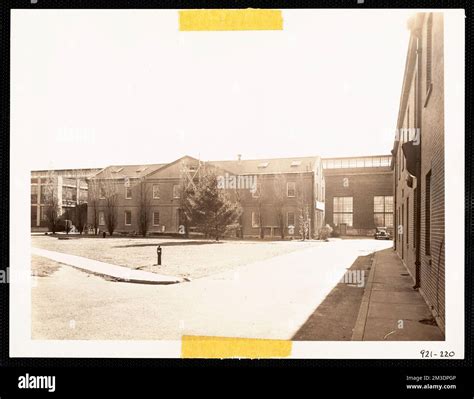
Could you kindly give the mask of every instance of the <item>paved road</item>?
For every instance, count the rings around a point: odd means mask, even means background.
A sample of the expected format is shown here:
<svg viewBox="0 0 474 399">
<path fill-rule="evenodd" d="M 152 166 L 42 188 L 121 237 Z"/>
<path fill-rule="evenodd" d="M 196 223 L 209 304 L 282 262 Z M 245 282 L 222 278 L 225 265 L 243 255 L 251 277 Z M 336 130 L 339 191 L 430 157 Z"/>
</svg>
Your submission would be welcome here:
<svg viewBox="0 0 474 399">
<path fill-rule="evenodd" d="M 388 241 L 362 240 L 355 239 L 316 243 L 310 248 L 254 263 L 223 273 L 175 285 L 155 286 L 107 281 L 64 265 L 50 277 L 39 278 L 36 286 L 32 288 L 32 339 L 161 339 L 178 340 L 184 334 L 260 338 L 290 339 L 338 282 L 357 257 L 378 250 L 390 247 L 392 243 Z"/>
</svg>

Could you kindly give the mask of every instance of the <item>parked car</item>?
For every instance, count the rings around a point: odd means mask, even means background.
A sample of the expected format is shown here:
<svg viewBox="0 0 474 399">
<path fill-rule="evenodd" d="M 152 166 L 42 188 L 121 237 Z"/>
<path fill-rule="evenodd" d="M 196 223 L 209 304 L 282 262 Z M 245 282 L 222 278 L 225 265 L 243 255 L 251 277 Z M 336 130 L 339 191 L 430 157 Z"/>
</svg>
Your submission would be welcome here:
<svg viewBox="0 0 474 399">
<path fill-rule="evenodd" d="M 378 239 L 384 239 L 388 240 L 392 239 L 392 238 L 389 231 L 388 231 L 386 227 L 376 227 L 376 230 L 374 234 L 374 238 L 377 240 Z"/>
</svg>

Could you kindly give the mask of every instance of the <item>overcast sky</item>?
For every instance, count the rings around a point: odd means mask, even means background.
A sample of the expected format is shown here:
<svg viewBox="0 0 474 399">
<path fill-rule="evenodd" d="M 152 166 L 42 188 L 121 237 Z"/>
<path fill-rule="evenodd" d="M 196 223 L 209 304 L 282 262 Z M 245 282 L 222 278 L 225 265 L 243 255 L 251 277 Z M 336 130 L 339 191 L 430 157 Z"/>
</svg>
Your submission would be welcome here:
<svg viewBox="0 0 474 399">
<path fill-rule="evenodd" d="M 168 163 L 186 154 L 206 160 L 236 159 L 238 153 L 245 159 L 318 155 L 325 156 L 341 156 L 389 154 L 393 142 L 409 35 L 406 23 L 413 11 L 383 10 L 283 10 L 284 27 L 282 31 L 203 32 L 178 32 L 178 11 L 170 10 L 14 10 L 12 18 L 12 49 L 11 134 L 23 143 L 31 169 L 98 167 L 114 164 Z"/>
</svg>

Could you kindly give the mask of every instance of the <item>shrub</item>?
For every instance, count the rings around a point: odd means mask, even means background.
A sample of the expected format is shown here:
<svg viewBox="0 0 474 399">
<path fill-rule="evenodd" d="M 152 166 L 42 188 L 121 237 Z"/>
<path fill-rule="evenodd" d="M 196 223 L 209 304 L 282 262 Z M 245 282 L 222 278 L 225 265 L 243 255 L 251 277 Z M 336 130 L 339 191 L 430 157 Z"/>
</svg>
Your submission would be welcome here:
<svg viewBox="0 0 474 399">
<path fill-rule="evenodd" d="M 328 225 L 325 226 L 319 229 L 319 239 L 322 240 L 327 241 L 333 231 L 333 229 Z"/>
</svg>

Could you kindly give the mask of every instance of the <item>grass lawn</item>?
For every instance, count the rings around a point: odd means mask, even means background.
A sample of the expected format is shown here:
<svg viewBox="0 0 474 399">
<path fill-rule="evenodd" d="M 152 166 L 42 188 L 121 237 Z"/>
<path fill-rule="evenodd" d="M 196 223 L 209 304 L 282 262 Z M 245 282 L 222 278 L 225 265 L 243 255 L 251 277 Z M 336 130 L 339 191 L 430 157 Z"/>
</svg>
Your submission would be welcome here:
<svg viewBox="0 0 474 399">
<path fill-rule="evenodd" d="M 33 276 L 42 277 L 46 277 L 52 274 L 60 268 L 61 264 L 49 259 L 40 256 L 32 255 L 32 265 L 31 272 Z"/>
<path fill-rule="evenodd" d="M 175 239 L 149 238 L 144 239 L 136 238 L 84 238 L 64 240 L 46 236 L 31 236 L 32 243 L 34 247 L 81 256 L 113 264 L 169 275 L 188 277 L 192 279 L 207 276 L 258 261 L 321 244 L 317 242 L 285 241 L 215 241 Z M 156 248 L 159 243 L 162 247 L 162 266 L 154 266 L 157 261 Z M 36 263 L 37 259 L 32 259 L 32 263 Z"/>
</svg>

